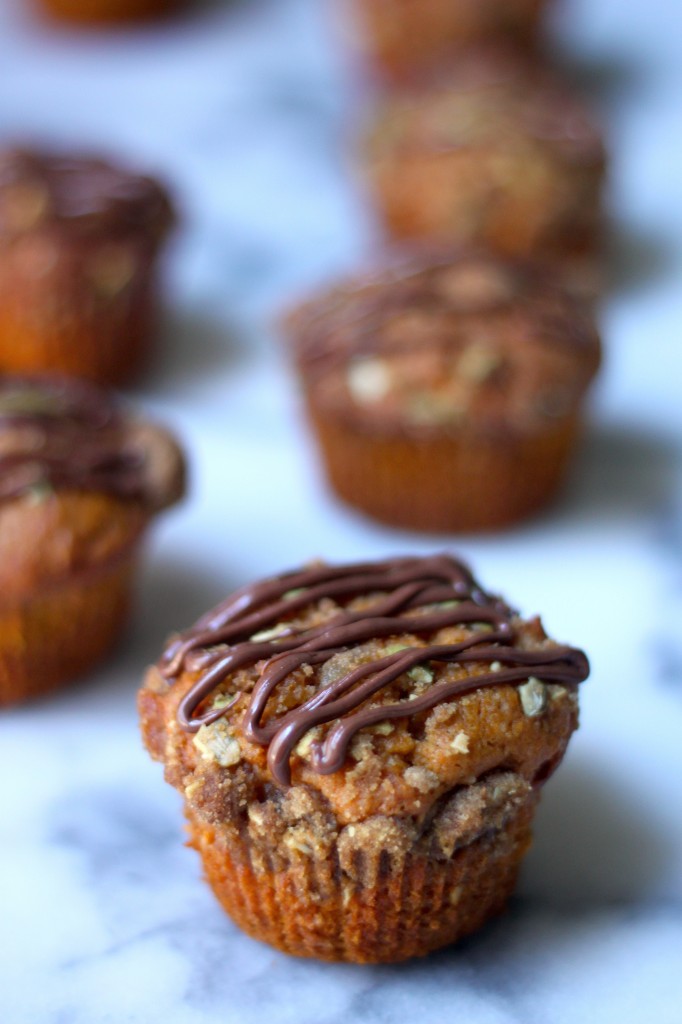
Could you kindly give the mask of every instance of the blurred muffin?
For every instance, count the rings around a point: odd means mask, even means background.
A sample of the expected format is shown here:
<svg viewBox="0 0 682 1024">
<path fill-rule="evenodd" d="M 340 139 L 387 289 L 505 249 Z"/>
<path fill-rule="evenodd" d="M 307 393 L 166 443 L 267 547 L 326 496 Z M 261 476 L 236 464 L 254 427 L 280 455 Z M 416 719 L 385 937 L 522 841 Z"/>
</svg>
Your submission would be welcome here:
<svg viewBox="0 0 682 1024">
<path fill-rule="evenodd" d="M 420 255 L 394 263 L 375 275 L 345 283 L 294 311 L 286 326 L 310 418 L 332 488 L 343 500 L 384 522 L 398 526 L 431 531 L 465 531 L 500 528 L 528 516 L 549 501 L 559 487 L 579 431 L 583 396 L 600 363 L 600 343 L 590 310 L 531 264 L 479 252 L 456 252 L 447 256 Z"/>
<path fill-rule="evenodd" d="M 62 372 L 109 384 L 128 381 L 141 367 L 148 355 L 155 327 L 157 262 L 160 250 L 174 219 L 169 197 L 161 184 L 99 159 L 64 157 L 49 153 L 15 150 L 0 155 L 0 370 L 25 373 Z"/>
<path fill-rule="evenodd" d="M 602 140 L 582 102 L 535 65 L 528 65 L 498 51 L 485 50 L 458 62 L 443 80 L 386 96 L 374 119 L 362 158 L 369 188 L 389 232 L 396 238 L 434 238 L 458 244 L 483 243 L 506 253 L 552 255 L 562 261 L 593 256 L 599 246 L 601 229 L 601 194 L 605 163 Z"/>
<path fill-rule="evenodd" d="M 424 954 L 470 933 L 503 908 L 531 839 L 531 822 L 542 785 L 558 765 L 577 722 L 577 685 L 590 671 L 584 653 L 548 640 L 538 618 L 525 622 L 500 599 L 484 592 L 461 563 L 446 555 L 337 567 L 318 564 L 243 588 L 170 643 L 157 666 L 149 671 L 138 699 L 144 739 L 151 756 L 164 763 L 166 779 L 184 795 L 191 843 L 200 852 L 208 881 L 226 910 L 246 932 L 291 954 L 329 960 L 392 962 Z"/>
<path fill-rule="evenodd" d="M 408 77 L 438 65 L 452 64 L 462 48 L 493 38 L 500 38 L 521 47 L 531 47 L 538 37 L 540 17 L 547 5 L 546 0 L 355 0 L 355 7 L 359 47 L 366 50 L 378 68 L 393 78 Z"/>
<path fill-rule="evenodd" d="M 72 22 L 112 24 L 148 20 L 167 15 L 186 5 L 186 0 L 38 0 L 44 10 L 55 17 Z"/>
<path fill-rule="evenodd" d="M 106 654 L 119 635 L 129 608 L 134 571 L 145 531 L 158 512 L 179 500 L 183 492 L 183 458 L 173 438 L 163 429 L 120 413 L 107 395 L 87 384 L 56 378 L 27 378 L 2 376 L 0 384 L 0 705 L 21 701 L 51 689 L 86 671 Z"/>
</svg>

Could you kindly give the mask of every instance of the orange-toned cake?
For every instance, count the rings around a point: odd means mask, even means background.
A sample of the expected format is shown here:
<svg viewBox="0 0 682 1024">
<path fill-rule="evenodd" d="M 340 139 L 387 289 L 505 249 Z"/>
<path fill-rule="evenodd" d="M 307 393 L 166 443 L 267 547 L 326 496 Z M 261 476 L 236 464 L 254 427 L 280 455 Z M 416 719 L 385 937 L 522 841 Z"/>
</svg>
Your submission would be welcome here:
<svg viewBox="0 0 682 1024">
<path fill-rule="evenodd" d="M 45 11 L 55 18 L 76 24 L 91 25 L 115 25 L 133 22 L 151 20 L 171 14 L 186 5 L 187 0 L 38 0 Z"/>
<path fill-rule="evenodd" d="M 167 192 L 158 182 L 97 158 L 64 156 L 53 153 L 14 149 L 0 154 L 0 371 L 27 373 L 59 372 L 111 384 L 130 380 L 146 362 L 156 331 L 158 256 L 175 218 Z"/>
<path fill-rule="evenodd" d="M 354 0 L 359 48 L 366 50 L 373 63 L 384 73 L 395 79 L 414 75 L 439 65 L 452 64 L 458 59 L 463 48 L 492 39 L 501 39 L 521 48 L 533 48 L 539 34 L 541 15 L 548 4 L 545 0 Z"/>
<path fill-rule="evenodd" d="M 600 344 L 591 310 L 534 265 L 478 251 L 423 254 L 395 261 L 372 275 L 343 283 L 301 307 L 288 318 L 286 330 L 313 430 L 331 486 L 344 501 L 389 524 L 428 531 L 470 531 L 501 528 L 529 516 L 549 502 L 561 484 L 580 429 L 584 394 L 600 363 Z"/>
<path fill-rule="evenodd" d="M 468 55 L 436 78 L 386 95 L 379 103 L 370 126 L 361 159 L 369 191 L 390 235 L 396 238 L 435 239 L 453 244 L 485 244 L 502 252 L 525 255 L 538 254 L 571 264 L 596 258 L 601 243 L 602 221 L 601 195 L 605 169 L 605 154 L 600 132 L 582 100 L 537 63 L 527 63 L 504 51 L 488 48 Z"/>
<path fill-rule="evenodd" d="M 152 757 L 164 763 L 166 778 L 184 797 L 191 844 L 200 854 L 208 883 L 235 922 L 251 935 L 294 955 L 330 960 L 390 962 L 422 955 L 471 933 L 504 907 L 531 839 L 531 824 L 542 786 L 560 762 L 577 720 L 577 686 L 590 671 L 584 653 L 548 639 L 538 618 L 524 620 L 500 599 L 484 591 L 463 564 L 448 555 L 341 566 L 316 564 L 242 588 L 170 642 L 157 665 L 150 669 L 138 697 L 144 741 Z"/>
<path fill-rule="evenodd" d="M 174 440 L 164 429 L 120 412 L 107 395 L 90 385 L 58 378 L 24 378 L 1 376 L 0 381 L 0 706 L 21 701 L 52 689 L 87 671 L 109 651 L 121 632 L 128 613 L 134 574 L 145 532 L 160 510 L 176 502 L 183 493 L 183 458 Z"/>
</svg>

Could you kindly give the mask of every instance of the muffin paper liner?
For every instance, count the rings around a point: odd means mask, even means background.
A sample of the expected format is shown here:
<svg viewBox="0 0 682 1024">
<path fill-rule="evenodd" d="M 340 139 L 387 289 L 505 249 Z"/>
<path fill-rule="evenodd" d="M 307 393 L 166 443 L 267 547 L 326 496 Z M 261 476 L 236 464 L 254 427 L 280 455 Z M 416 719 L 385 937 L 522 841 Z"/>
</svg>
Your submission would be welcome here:
<svg viewBox="0 0 682 1024">
<path fill-rule="evenodd" d="M 599 252 L 603 227 L 600 198 L 603 174 L 601 167 L 588 167 L 571 174 L 545 168 L 541 191 L 529 181 L 531 165 L 523 154 L 516 160 L 508 181 L 500 183 L 474 146 L 444 153 L 424 151 L 409 154 L 393 153 L 368 161 L 365 169 L 368 185 L 389 233 L 397 240 L 429 238 L 456 245 L 483 244 L 498 252 L 547 259 L 560 271 L 564 265 L 578 260 L 592 265 L 592 273 L 599 274 L 602 264 Z"/>
<path fill-rule="evenodd" d="M 62 583 L 49 585 L 39 594 L 0 608 L 0 706 L 22 701 L 49 691 L 87 671 L 106 655 L 119 636 L 129 612 L 137 549 L 128 549 L 124 555 L 90 571 L 77 574 Z"/>
<path fill-rule="evenodd" d="M 133 20 L 151 18 L 173 11 L 182 5 L 182 0 L 40 0 L 44 9 L 57 17 L 75 21 L 92 22 L 123 22 Z"/>
<path fill-rule="evenodd" d="M 577 439 L 579 424 L 577 417 L 569 417 L 548 426 L 544 432 L 528 436 L 507 435 L 491 438 L 470 432 L 418 438 L 405 435 L 375 435 L 339 421 L 313 405 L 310 412 L 330 484 L 339 497 L 373 517 L 391 525 L 428 531 L 472 531 L 500 528 L 527 517 L 549 502 L 562 482 L 568 460 Z"/>
<path fill-rule="evenodd" d="M 429 68 L 435 63 L 455 59 L 459 49 L 496 37 L 510 41 L 516 46 L 532 48 L 537 41 L 540 16 L 547 0 L 432 0 L 400 0 L 387 3 L 383 0 L 354 0 L 357 10 L 355 34 L 359 48 L 366 50 L 381 71 L 393 80 L 409 79 L 420 68 Z"/>
<path fill-rule="evenodd" d="M 531 841 L 531 823 L 538 797 L 533 789 L 499 828 L 487 831 L 446 859 L 391 843 L 380 849 L 371 846 L 347 851 L 341 837 L 321 856 L 305 845 L 286 848 L 283 843 L 268 853 L 253 843 L 247 831 L 233 832 L 212 826 L 188 809 L 190 844 L 200 853 L 206 877 L 223 908 L 245 932 L 290 954 L 331 961 L 394 962 L 426 954 L 471 933 L 503 908 L 515 884 L 518 866 Z"/>
<path fill-rule="evenodd" d="M 153 339 L 156 308 L 156 257 L 136 250 L 134 269 L 125 285 L 116 280 L 117 291 L 100 295 L 87 275 L 87 262 L 81 267 L 54 271 L 54 276 L 34 277 L 13 264 L 16 258 L 11 251 L 3 257 L 4 268 L 0 271 L 0 371 L 22 373 L 56 372 L 82 377 L 103 384 L 118 384 L 128 381 L 136 375 L 147 360 Z"/>
</svg>

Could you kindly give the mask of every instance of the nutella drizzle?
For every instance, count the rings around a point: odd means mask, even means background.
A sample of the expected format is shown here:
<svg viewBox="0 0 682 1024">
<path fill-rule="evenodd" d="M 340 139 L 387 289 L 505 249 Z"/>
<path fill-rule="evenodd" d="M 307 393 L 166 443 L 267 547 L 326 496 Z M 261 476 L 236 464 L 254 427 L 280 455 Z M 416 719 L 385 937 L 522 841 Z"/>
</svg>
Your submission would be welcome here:
<svg viewBox="0 0 682 1024">
<path fill-rule="evenodd" d="M 29 220 L 29 226 L 54 222 L 77 232 L 118 235 L 141 230 L 149 231 L 151 235 L 162 234 L 171 226 L 174 216 L 169 198 L 163 186 L 152 178 L 135 173 L 96 157 L 82 156 L 71 157 L 57 152 L 28 149 L 12 149 L 0 153 L 0 198 L 11 201 L 17 189 L 20 202 L 31 196 L 36 216 Z M 0 202 L 0 230 L 12 231 L 13 217 L 3 216 L 3 207 Z"/>
<path fill-rule="evenodd" d="M 587 658 L 581 650 L 554 644 L 535 650 L 515 649 L 514 612 L 502 600 L 483 591 L 463 564 L 446 554 L 422 558 L 402 558 L 338 567 L 319 565 L 246 586 L 197 621 L 196 625 L 170 642 L 157 666 L 169 684 L 184 671 L 200 673 L 197 680 L 181 700 L 177 715 L 180 726 L 189 733 L 215 721 L 244 699 L 248 701 L 241 727 L 248 740 L 268 747 L 267 763 L 276 782 L 283 786 L 291 785 L 290 756 L 304 734 L 317 725 L 335 722 L 322 741 L 311 744 L 311 765 L 319 774 L 331 774 L 342 768 L 351 739 L 360 729 L 383 721 L 407 717 L 432 709 L 437 705 L 483 687 L 524 683 L 531 675 L 543 681 L 569 686 L 582 682 L 590 672 Z M 374 639 L 426 634 L 454 625 L 473 626 L 471 634 L 460 642 L 405 647 L 357 667 L 322 688 L 296 708 L 263 723 L 262 718 L 272 692 L 291 673 L 303 666 L 322 665 L 337 654 Z M 428 661 L 465 665 L 482 662 L 492 666 L 489 672 L 433 683 L 425 693 L 395 703 L 370 706 L 369 699 L 404 673 Z M 343 601 L 376 594 L 376 599 L 362 609 L 345 608 L 325 622 L 305 628 L 285 620 L 326 598 Z M 201 709 L 201 705 L 236 669 L 258 665 L 260 675 L 251 694 L 239 692 L 217 705 Z"/>
<path fill-rule="evenodd" d="M 127 435 L 125 422 L 105 393 L 86 383 L 50 378 L 13 377 L 0 377 L 0 501 L 16 498 L 46 486 L 106 492 L 123 498 L 144 498 L 148 484 L 144 452 L 134 446 Z"/>
</svg>

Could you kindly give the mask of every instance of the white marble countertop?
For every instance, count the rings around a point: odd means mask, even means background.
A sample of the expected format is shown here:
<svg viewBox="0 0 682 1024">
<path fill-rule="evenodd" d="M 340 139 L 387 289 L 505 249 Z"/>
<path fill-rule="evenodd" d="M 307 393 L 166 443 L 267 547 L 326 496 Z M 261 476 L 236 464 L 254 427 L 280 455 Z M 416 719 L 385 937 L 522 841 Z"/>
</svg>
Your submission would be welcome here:
<svg viewBox="0 0 682 1024">
<path fill-rule="evenodd" d="M 0 717 L 0 1020 L 5 1024 L 98 1024 L 104 1022 L 324 1024 L 458 1020 L 473 1024 L 679 1023 L 682 1019 L 682 324 L 682 149 L 680 141 L 682 15 L 677 0 L 566 0 L 557 31 L 585 65 L 586 77 L 608 120 L 615 161 L 611 190 L 613 212 L 624 230 L 618 246 L 618 285 L 604 313 L 607 362 L 593 401 L 593 424 L 564 499 L 548 514 L 511 533 L 489 538 L 424 539 L 380 528 L 341 508 L 325 492 L 297 413 L 293 387 L 266 327 L 268 310 L 290 292 L 355 263 L 373 236 L 350 179 L 344 137 L 363 86 L 332 40 L 322 0 L 254 0 L 203 6 L 190 18 L 153 30 L 112 34 L 68 33 L 37 22 L 18 0 L 0 0 L 0 140 L 31 137 L 109 148 L 168 173 L 184 209 L 186 226 L 169 261 L 172 300 L 156 369 L 132 397 L 177 426 L 193 456 L 193 497 L 159 526 L 141 582 L 135 622 L 114 660 L 74 689 Z M 586 647 L 594 671 L 583 691 L 582 724 L 562 769 L 546 790 L 530 854 L 509 913 L 461 946 L 399 968 L 322 965 L 292 960 L 244 937 L 222 913 L 201 880 L 197 856 L 182 846 L 179 800 L 140 747 L 133 702 L 138 679 L 169 630 L 183 626 L 238 583 L 319 555 L 336 560 L 442 547 L 444 542 L 467 555 L 482 578 L 529 612 L 541 611 L 551 633 Z"/>
</svg>

